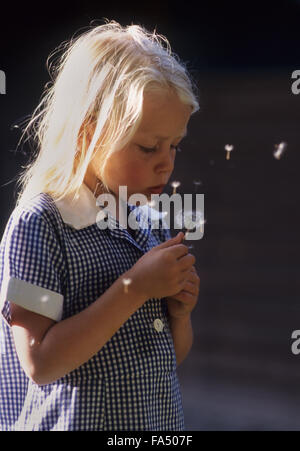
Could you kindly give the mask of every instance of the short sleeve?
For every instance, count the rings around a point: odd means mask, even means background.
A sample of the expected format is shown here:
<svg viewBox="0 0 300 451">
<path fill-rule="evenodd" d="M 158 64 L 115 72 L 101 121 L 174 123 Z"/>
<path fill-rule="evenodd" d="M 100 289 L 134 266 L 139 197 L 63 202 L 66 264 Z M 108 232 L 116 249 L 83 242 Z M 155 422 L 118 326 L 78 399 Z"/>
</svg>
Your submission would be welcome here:
<svg viewBox="0 0 300 451">
<path fill-rule="evenodd" d="M 39 214 L 31 211 L 23 211 L 18 214 L 16 209 L 9 218 L 0 246 L 0 312 L 9 326 L 11 322 L 10 305 L 11 301 L 29 310 L 57 321 L 61 320 L 63 305 L 63 284 L 65 269 L 65 262 L 59 239 L 52 224 Z"/>
</svg>

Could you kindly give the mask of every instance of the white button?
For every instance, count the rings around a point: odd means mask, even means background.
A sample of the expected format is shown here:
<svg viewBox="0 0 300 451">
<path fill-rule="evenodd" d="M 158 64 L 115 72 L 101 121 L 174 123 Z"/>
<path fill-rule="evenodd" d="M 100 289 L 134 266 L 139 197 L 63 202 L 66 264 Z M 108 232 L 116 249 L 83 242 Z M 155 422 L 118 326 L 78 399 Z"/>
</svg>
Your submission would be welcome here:
<svg viewBox="0 0 300 451">
<path fill-rule="evenodd" d="M 153 324 L 155 329 L 156 329 L 157 332 L 161 332 L 163 330 L 164 326 L 163 322 L 158 318 L 156 319 L 155 319 Z"/>
</svg>

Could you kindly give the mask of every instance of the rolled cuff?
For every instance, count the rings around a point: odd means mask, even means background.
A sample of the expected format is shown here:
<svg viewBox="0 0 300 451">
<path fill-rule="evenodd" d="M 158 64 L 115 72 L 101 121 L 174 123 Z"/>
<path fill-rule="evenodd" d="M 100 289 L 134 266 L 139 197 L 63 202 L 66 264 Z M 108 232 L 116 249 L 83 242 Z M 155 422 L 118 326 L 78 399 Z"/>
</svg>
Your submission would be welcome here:
<svg viewBox="0 0 300 451">
<path fill-rule="evenodd" d="M 64 296 L 61 294 L 53 291 L 30 283 L 10 276 L 7 286 L 6 293 L 3 293 L 5 301 L 10 301 L 26 309 L 47 317 L 56 321 L 61 321 L 62 316 Z"/>
</svg>

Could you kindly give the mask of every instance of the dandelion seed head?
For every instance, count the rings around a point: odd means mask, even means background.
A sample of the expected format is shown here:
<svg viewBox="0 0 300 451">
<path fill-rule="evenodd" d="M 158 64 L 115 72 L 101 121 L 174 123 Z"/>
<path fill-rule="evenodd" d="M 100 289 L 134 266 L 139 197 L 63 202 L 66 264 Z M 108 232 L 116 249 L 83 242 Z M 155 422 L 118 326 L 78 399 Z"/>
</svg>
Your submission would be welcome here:
<svg viewBox="0 0 300 451">
<path fill-rule="evenodd" d="M 179 227 L 183 227 L 189 230 L 200 227 L 206 222 L 204 218 L 203 214 L 201 211 L 191 210 L 187 211 L 181 210 L 176 214 L 175 218 L 175 222 Z"/>
<path fill-rule="evenodd" d="M 198 186 L 202 185 L 202 180 L 201 182 L 198 178 L 197 180 L 194 180 L 193 183 L 194 185 Z"/>
<path fill-rule="evenodd" d="M 173 181 L 171 184 L 172 187 L 175 188 L 179 187 L 181 183 L 178 181 Z"/>
<path fill-rule="evenodd" d="M 149 207 L 154 207 L 156 204 L 155 200 L 150 200 L 152 201 L 148 201 L 147 203 Z"/>
<path fill-rule="evenodd" d="M 42 296 L 41 297 L 41 302 L 44 303 L 49 301 L 50 297 L 48 295 L 44 295 Z"/>
<path fill-rule="evenodd" d="M 281 142 L 280 144 L 276 144 L 275 147 L 275 149 L 273 153 L 274 158 L 278 159 L 279 160 L 283 154 L 285 152 L 287 147 L 287 143 L 285 142 Z"/>
<path fill-rule="evenodd" d="M 126 287 L 127 286 L 132 282 L 132 279 L 130 278 L 123 278 L 123 283 Z"/>
</svg>

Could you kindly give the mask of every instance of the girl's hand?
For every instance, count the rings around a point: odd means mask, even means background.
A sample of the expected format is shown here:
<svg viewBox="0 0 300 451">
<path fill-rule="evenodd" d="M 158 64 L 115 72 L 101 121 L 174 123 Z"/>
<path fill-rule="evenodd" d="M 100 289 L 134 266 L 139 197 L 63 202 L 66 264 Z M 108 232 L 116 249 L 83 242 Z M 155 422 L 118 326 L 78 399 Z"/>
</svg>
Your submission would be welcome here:
<svg viewBox="0 0 300 451">
<path fill-rule="evenodd" d="M 181 318 L 185 317 L 191 313 L 197 303 L 199 291 L 200 283 L 200 279 L 198 275 L 194 266 L 192 266 L 186 280 L 186 282 L 182 290 L 177 294 L 171 297 L 167 297 L 167 304 L 168 310 L 170 317 L 177 318 Z"/>
<path fill-rule="evenodd" d="M 128 276 L 133 279 L 133 285 L 137 291 L 147 299 L 152 297 L 161 298 L 175 295 L 183 290 L 195 259 L 194 255 L 189 254 L 187 246 L 181 243 L 184 235 L 183 232 L 179 232 L 175 237 L 168 240 L 153 248 L 142 256 L 128 272 Z"/>
</svg>

